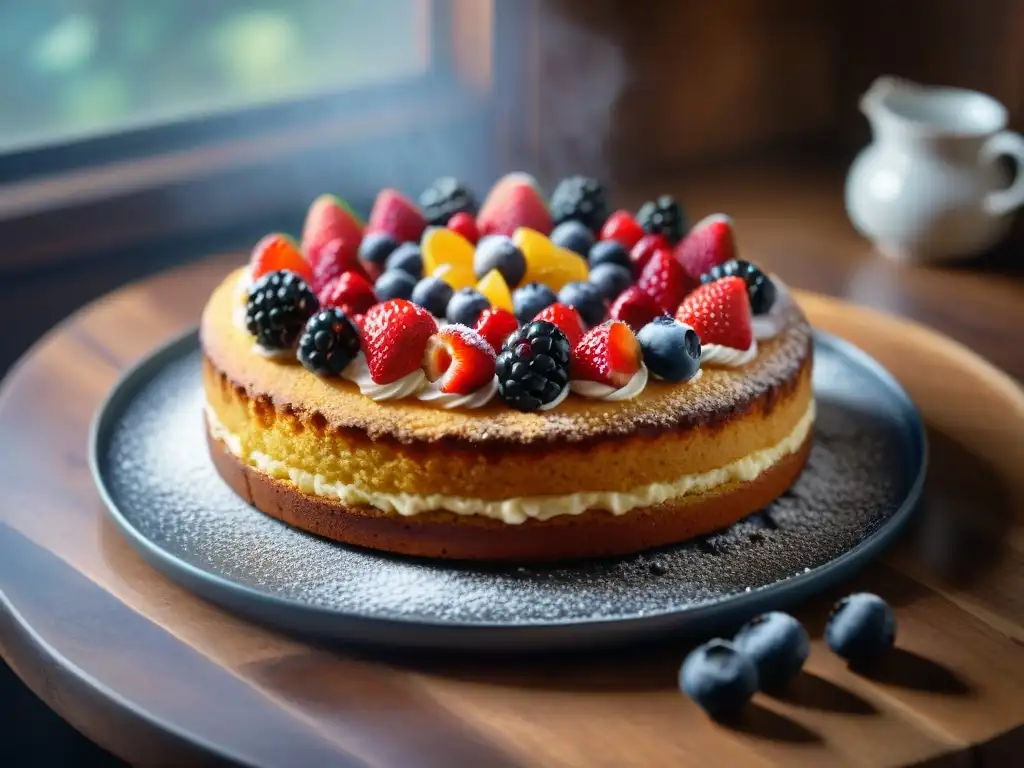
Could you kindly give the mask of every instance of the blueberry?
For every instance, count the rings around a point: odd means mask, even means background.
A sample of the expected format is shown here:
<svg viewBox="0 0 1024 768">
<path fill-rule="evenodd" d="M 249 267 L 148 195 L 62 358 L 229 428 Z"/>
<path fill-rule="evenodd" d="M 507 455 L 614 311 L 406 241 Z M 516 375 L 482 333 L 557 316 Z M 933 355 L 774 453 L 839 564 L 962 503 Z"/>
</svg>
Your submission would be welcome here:
<svg viewBox="0 0 1024 768">
<path fill-rule="evenodd" d="M 477 278 L 481 278 L 493 269 L 497 269 L 510 287 L 518 285 L 525 275 L 526 263 L 524 255 L 511 239 L 503 235 L 490 235 L 481 239 L 476 249 L 474 257 L 474 271 Z"/>
<path fill-rule="evenodd" d="M 388 269 L 376 281 L 374 285 L 374 292 L 379 302 L 397 298 L 410 299 L 417 280 L 408 273 L 399 269 Z"/>
<path fill-rule="evenodd" d="M 574 220 L 569 220 L 557 225 L 549 237 L 555 244 L 573 251 L 585 257 L 594 243 L 594 236 L 591 230 L 582 222 Z"/>
<path fill-rule="evenodd" d="M 757 671 L 752 661 L 744 655 L 728 640 L 714 639 L 695 649 L 686 657 L 679 671 L 679 685 L 683 692 L 712 717 L 726 716 L 738 712 L 749 700 L 758 688 Z"/>
<path fill-rule="evenodd" d="M 628 251 L 618 241 L 612 240 L 603 240 L 595 243 L 589 250 L 588 261 L 591 269 L 601 264 L 610 263 L 618 264 L 627 268 L 631 268 L 631 264 Z"/>
<path fill-rule="evenodd" d="M 700 367 L 701 347 L 699 337 L 692 328 L 668 316 L 660 316 L 643 326 L 637 335 L 642 350 L 644 362 L 652 374 L 666 381 L 673 382 L 685 381 L 695 376 Z"/>
<path fill-rule="evenodd" d="M 834 606 L 825 629 L 825 641 L 835 653 L 855 666 L 869 664 L 893 646 L 896 632 L 896 622 L 892 608 L 881 598 L 871 593 L 856 593 L 844 598 Z"/>
<path fill-rule="evenodd" d="M 427 310 L 436 317 L 444 317 L 450 300 L 453 294 L 453 290 L 450 285 L 440 278 L 429 276 L 419 281 L 411 292 L 411 301 Z"/>
<path fill-rule="evenodd" d="M 358 254 L 360 259 L 366 262 L 383 267 L 388 257 L 398 246 L 397 241 L 386 233 L 370 233 L 365 236 L 360 244 Z"/>
<path fill-rule="evenodd" d="M 790 615 L 780 612 L 769 612 L 756 617 L 740 629 L 734 639 L 735 647 L 753 662 L 757 669 L 760 685 L 763 690 L 779 689 L 791 680 L 801 669 L 809 654 L 810 647 L 808 634 L 800 622 Z"/>
<path fill-rule="evenodd" d="M 541 283 L 531 282 L 515 290 L 513 294 L 514 312 L 520 324 L 524 325 L 532 321 L 537 314 L 558 300 L 556 294 L 548 287 Z"/>
<path fill-rule="evenodd" d="M 600 290 L 594 285 L 588 282 L 577 281 L 565 284 L 559 292 L 558 301 L 576 309 L 588 327 L 596 326 L 603 321 L 607 310 L 606 302 Z"/>
<path fill-rule="evenodd" d="M 466 287 L 455 292 L 447 304 L 446 317 L 449 322 L 462 324 L 472 328 L 483 311 L 491 306 L 486 296 L 475 289 Z"/>
<path fill-rule="evenodd" d="M 401 270 L 412 276 L 414 281 L 420 279 L 423 271 L 421 250 L 419 245 L 415 243 L 403 243 L 396 248 L 386 260 L 386 270 Z"/>
<path fill-rule="evenodd" d="M 627 288 L 633 283 L 633 276 L 630 269 L 615 263 L 605 262 L 591 269 L 589 276 L 590 283 L 594 285 L 606 300 L 613 301 Z"/>
</svg>

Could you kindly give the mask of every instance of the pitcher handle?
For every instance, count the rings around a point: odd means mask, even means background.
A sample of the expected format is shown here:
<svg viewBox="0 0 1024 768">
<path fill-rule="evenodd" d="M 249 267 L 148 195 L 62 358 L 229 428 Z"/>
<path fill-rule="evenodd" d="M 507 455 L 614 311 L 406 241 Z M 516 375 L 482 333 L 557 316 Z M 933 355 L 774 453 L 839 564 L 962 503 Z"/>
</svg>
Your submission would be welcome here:
<svg viewBox="0 0 1024 768">
<path fill-rule="evenodd" d="M 993 136 L 985 142 L 981 150 L 982 161 L 992 165 L 1001 157 L 1008 156 L 1012 158 L 1016 166 L 1016 178 L 1008 188 L 989 193 L 984 200 L 984 206 L 989 215 L 1000 216 L 1015 210 L 1024 204 L 1024 136 L 1012 131 L 1004 131 Z"/>
</svg>

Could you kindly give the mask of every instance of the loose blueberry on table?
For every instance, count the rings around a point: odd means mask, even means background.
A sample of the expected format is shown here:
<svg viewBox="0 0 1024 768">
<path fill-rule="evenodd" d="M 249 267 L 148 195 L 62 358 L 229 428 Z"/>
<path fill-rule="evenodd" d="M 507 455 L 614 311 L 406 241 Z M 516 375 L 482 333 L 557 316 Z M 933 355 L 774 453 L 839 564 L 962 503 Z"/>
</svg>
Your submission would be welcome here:
<svg viewBox="0 0 1024 768">
<path fill-rule="evenodd" d="M 835 653 L 855 666 L 864 666 L 876 661 L 893 646 L 896 634 L 896 619 L 891 607 L 879 596 L 869 593 L 854 593 L 838 601 L 830 614 L 825 632 L 825 638 L 828 645 Z"/>
<path fill-rule="evenodd" d="M 751 660 L 737 649 L 733 643 L 722 639 L 714 639 L 693 650 L 685 659 L 679 671 L 679 683 L 681 690 L 712 718 L 721 718 L 736 714 L 744 707 L 758 689 L 758 677 L 756 668 Z"/>
<path fill-rule="evenodd" d="M 782 688 L 799 673 L 810 652 L 810 642 L 807 632 L 797 619 L 785 613 L 774 611 L 757 616 L 740 629 L 733 641 L 737 649 L 752 661 L 757 669 L 761 689 L 768 691 Z"/>
</svg>

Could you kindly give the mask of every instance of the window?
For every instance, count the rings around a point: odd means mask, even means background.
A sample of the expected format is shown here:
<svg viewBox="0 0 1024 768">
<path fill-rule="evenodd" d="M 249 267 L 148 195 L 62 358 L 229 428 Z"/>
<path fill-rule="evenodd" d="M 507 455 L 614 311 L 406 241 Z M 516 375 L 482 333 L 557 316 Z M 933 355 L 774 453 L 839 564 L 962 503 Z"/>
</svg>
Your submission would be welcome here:
<svg viewBox="0 0 1024 768">
<path fill-rule="evenodd" d="M 495 90 L 495 29 L 514 29 L 505 16 L 537 1 L 457 0 L 33 0 L 0 6 L 0 269 L 24 269 L 150 242 L 169 235 L 184 236 L 266 221 L 290 225 L 313 196 L 328 190 L 364 209 L 382 184 L 417 190 L 442 172 L 460 174 L 468 181 L 490 179 L 500 95 Z"/>
<path fill-rule="evenodd" d="M 0 153 L 167 121 L 178 121 L 276 101 L 398 81 L 426 73 L 430 64 L 427 5 L 417 0 L 262 0 L 144 0 L 33 0 L 29 2 L 0 4 L 0 147 Z"/>
</svg>

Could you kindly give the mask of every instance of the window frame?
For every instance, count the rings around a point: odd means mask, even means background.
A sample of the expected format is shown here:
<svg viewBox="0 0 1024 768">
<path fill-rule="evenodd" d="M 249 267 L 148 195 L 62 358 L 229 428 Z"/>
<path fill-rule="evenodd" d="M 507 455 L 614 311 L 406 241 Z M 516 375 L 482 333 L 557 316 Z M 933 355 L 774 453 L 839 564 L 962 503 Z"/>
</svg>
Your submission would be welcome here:
<svg viewBox="0 0 1024 768">
<path fill-rule="evenodd" d="M 423 75 L 391 83 L 275 102 L 192 119 L 185 119 L 0 155 L 0 272 L 29 270 L 145 244 L 166 236 L 190 235 L 238 225 L 241 217 L 254 221 L 262 217 L 281 219 L 281 210 L 296 211 L 324 189 L 344 195 L 357 209 L 368 207 L 376 190 L 366 183 L 337 188 L 345 169 L 400 142 L 423 141 L 436 132 L 467 130 L 482 137 L 482 145 L 467 149 L 466 167 L 450 169 L 470 180 L 489 181 L 502 162 L 502 141 L 497 128 L 508 109 L 511 80 L 500 77 L 497 66 L 504 52 L 496 48 L 494 31 L 501 25 L 503 47 L 511 24 L 537 5 L 537 0 L 526 0 L 511 13 L 509 3 L 492 0 L 417 0 L 429 56 Z M 275 176 L 288 179 L 281 189 L 273 189 Z M 217 204 L 189 205 L 189 200 L 217 200 Z"/>
</svg>

